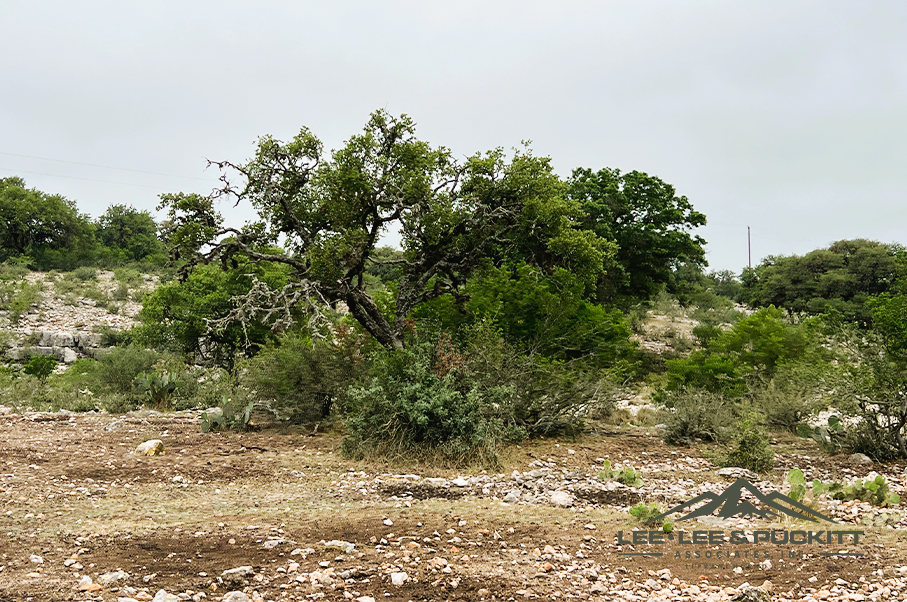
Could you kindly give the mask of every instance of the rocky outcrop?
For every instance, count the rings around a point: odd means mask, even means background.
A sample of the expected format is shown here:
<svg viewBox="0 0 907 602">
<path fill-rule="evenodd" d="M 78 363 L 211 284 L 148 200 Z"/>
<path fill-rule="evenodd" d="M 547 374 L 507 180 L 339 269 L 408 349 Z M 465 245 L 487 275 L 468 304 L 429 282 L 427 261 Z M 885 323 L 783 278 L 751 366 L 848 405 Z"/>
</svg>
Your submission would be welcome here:
<svg viewBox="0 0 907 602">
<path fill-rule="evenodd" d="M 17 346 L 15 342 L 6 351 L 6 356 L 13 361 L 23 360 L 35 355 L 53 356 L 61 362 L 72 363 L 81 357 L 95 357 L 102 348 L 100 346 L 102 339 L 100 334 L 84 332 L 66 332 L 36 331 L 25 340 L 34 343 L 30 345 Z"/>
</svg>

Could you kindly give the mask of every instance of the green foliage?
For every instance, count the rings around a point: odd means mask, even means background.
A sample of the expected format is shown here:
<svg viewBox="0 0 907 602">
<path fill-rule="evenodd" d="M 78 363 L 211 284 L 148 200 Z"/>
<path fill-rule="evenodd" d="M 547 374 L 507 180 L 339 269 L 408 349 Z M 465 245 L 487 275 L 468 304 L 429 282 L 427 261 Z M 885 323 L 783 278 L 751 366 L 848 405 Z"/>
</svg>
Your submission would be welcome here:
<svg viewBox="0 0 907 602">
<path fill-rule="evenodd" d="M 110 393 L 99 398 L 100 407 L 105 411 L 112 414 L 124 414 L 136 410 L 140 405 L 140 401 L 136 396 L 119 393 Z"/>
<path fill-rule="evenodd" d="M 774 452 L 769 445 L 769 438 L 763 431 L 761 427 L 761 416 L 752 413 L 742 420 L 738 428 L 738 433 L 729 451 L 718 458 L 718 464 L 725 467 L 736 467 L 745 468 L 757 472 L 764 472 L 770 470 L 774 464 Z"/>
<path fill-rule="evenodd" d="M 23 367 L 22 371 L 26 374 L 33 376 L 38 379 L 43 383 L 47 381 L 48 377 L 52 374 L 57 365 L 57 361 L 54 357 L 40 355 L 36 355 L 31 357 L 27 364 Z"/>
<path fill-rule="evenodd" d="M 17 177 L 0 178 L 0 262 L 13 257 L 26 256 L 39 268 L 70 266 L 90 256 L 96 245 L 93 234 L 93 226 L 86 216 L 79 214 L 74 203 L 61 196 L 47 194 L 34 189 L 26 189 L 24 180 Z"/>
<path fill-rule="evenodd" d="M 126 347 L 115 348 L 105 353 L 99 358 L 97 368 L 90 373 L 91 378 L 90 382 L 99 389 L 108 392 L 127 394 L 134 393 L 136 389 L 136 379 L 140 374 L 151 372 L 156 364 L 163 356 L 157 352 L 131 345 Z"/>
<path fill-rule="evenodd" d="M 602 239 L 616 243 L 618 253 L 608 264 L 607 272 L 598 277 L 597 301 L 628 305 L 651 298 L 660 288 L 671 280 L 672 268 L 680 263 L 705 264 L 704 239 L 689 233 L 693 228 L 705 225 L 706 217 L 694 209 L 685 196 L 676 196 L 674 187 L 655 177 L 635 170 L 621 175 L 620 170 L 606 168 L 597 172 L 584 168 L 575 169 L 568 183 L 568 197 L 580 202 L 584 214 L 583 225 Z"/>
<path fill-rule="evenodd" d="M 803 256 L 788 256 L 768 257 L 744 279 L 746 300 L 753 305 L 782 307 L 793 312 L 816 315 L 835 311 L 846 319 L 867 327 L 872 323 L 871 309 L 865 303 L 870 296 L 887 292 L 894 281 L 897 269 L 896 256 L 900 247 L 862 239 L 837 241 L 825 249 L 818 249 Z"/>
<path fill-rule="evenodd" d="M 673 522 L 669 519 L 663 519 L 653 523 L 653 519 L 664 512 L 656 501 L 649 504 L 641 502 L 628 511 L 639 523 L 644 525 L 649 524 L 658 525 L 662 525 L 663 532 L 668 533 L 673 532 Z"/>
<path fill-rule="evenodd" d="M 246 322 L 236 321 L 217 328 L 208 328 L 209 321 L 225 318 L 237 306 L 233 299 L 249 293 L 253 285 L 253 277 L 276 290 L 287 284 L 287 269 L 284 265 L 269 263 L 250 264 L 245 262 L 226 271 L 214 265 L 199 266 L 191 272 L 185 280 L 164 284 L 143 297 L 143 307 L 138 316 L 142 323 L 134 331 L 135 340 L 144 345 L 213 361 L 219 366 L 231 371 L 238 356 L 251 356 L 275 337 L 268 324 L 258 318 Z"/>
<path fill-rule="evenodd" d="M 172 396 L 182 383 L 167 372 L 148 373 L 142 372 L 135 377 L 135 384 L 139 391 L 147 396 L 152 405 L 157 408 L 169 409 Z"/>
<path fill-rule="evenodd" d="M 83 282 L 92 281 L 97 281 L 97 267 L 82 266 L 74 270 L 70 274 L 75 280 Z"/>
<path fill-rule="evenodd" d="M 667 409 L 664 415 L 665 428 L 662 436 L 665 442 L 671 445 L 687 445 L 696 440 L 711 441 L 724 441 L 729 438 L 736 418 L 734 403 L 722 395 L 699 389 L 669 391 L 661 400 Z"/>
<path fill-rule="evenodd" d="M 738 358 L 731 355 L 718 354 L 707 350 L 699 350 L 691 353 L 688 357 L 666 360 L 667 372 L 668 377 L 667 386 L 670 390 L 693 389 L 701 389 L 731 397 L 738 397 L 746 391 L 747 385 L 743 377 L 745 372 Z"/>
<path fill-rule="evenodd" d="M 204 433 L 221 430 L 244 431 L 249 430 L 252 413 L 254 409 L 254 401 L 233 400 L 232 398 L 223 398 L 218 408 L 201 413 L 201 429 Z"/>
<path fill-rule="evenodd" d="M 797 434 L 805 438 L 811 438 L 819 445 L 821 449 L 827 453 L 833 453 L 840 450 L 844 446 L 843 439 L 845 433 L 843 424 L 839 416 L 833 415 L 829 417 L 827 426 L 821 426 L 811 427 L 806 424 L 801 424 L 797 426 Z"/>
<path fill-rule="evenodd" d="M 541 268 L 563 267 L 591 285 L 604 270 L 606 259 L 615 253 L 615 245 L 580 227 L 581 203 L 568 198 L 548 159 L 534 157 L 527 150 L 508 157 L 500 149 L 474 155 L 460 164 L 446 148 L 431 146 L 415 137 L 414 123 L 407 115 L 396 118 L 377 110 L 361 133 L 350 138 L 343 147 L 324 157 L 322 143 L 306 128 L 286 144 L 269 137 L 260 138 L 254 159 L 236 168 L 246 181 L 234 191 L 239 202 L 249 201 L 259 213 L 259 219 L 240 228 L 222 231 L 222 216 L 213 209 L 216 196 L 162 195 L 162 207 L 169 211 L 172 250 L 191 265 L 215 262 L 228 267 L 233 260 L 273 261 L 290 267 L 289 283 L 306 286 L 307 295 L 275 295 L 294 304 L 311 297 L 344 302 L 355 319 L 385 348 L 402 348 L 412 312 L 422 303 L 459 290 L 478 267 L 521 260 Z M 393 294 L 393 302 L 379 306 L 364 272 L 393 265 L 393 286 L 380 292 Z M 402 234 L 402 256 L 392 260 L 386 252 L 375 252 L 380 232 L 397 227 Z M 283 239 L 289 256 L 261 250 Z M 226 233 L 233 238 L 211 244 Z M 235 167 L 227 162 L 220 162 L 222 168 Z"/>
<path fill-rule="evenodd" d="M 255 393 L 277 417 L 298 423 L 327 418 L 335 406 L 343 407 L 348 387 L 368 370 L 358 346 L 362 343 L 343 327 L 330 339 L 321 337 L 313 338 L 311 333 L 295 330 L 267 346 L 256 356 L 243 365 L 241 380 L 244 386 Z"/>
<path fill-rule="evenodd" d="M 451 296 L 444 296 L 424 305 L 415 312 L 416 318 L 440 323 L 445 330 L 462 333 L 478 323 L 488 324 L 499 330 L 507 341 L 518 347 L 552 360 L 567 361 L 584 359 L 598 366 L 611 366 L 620 359 L 628 357 L 632 348 L 629 329 L 620 311 L 607 311 L 583 298 L 585 285 L 579 277 L 565 269 L 555 268 L 549 273 L 521 262 L 514 269 L 487 267 L 468 281 L 463 290 L 465 303 L 459 302 Z"/>
<path fill-rule="evenodd" d="M 157 236 L 158 227 L 151 215 L 146 211 L 139 211 L 133 207 L 124 205 L 112 205 L 97 219 L 97 236 L 110 255 L 122 261 L 135 261 L 153 259 L 160 262 L 165 261 L 165 247 Z"/>
<path fill-rule="evenodd" d="M 857 500 L 870 503 L 877 506 L 888 506 L 900 503 L 900 497 L 896 494 L 892 494 L 884 477 L 879 475 L 872 479 L 864 481 L 857 480 L 848 486 L 840 483 L 831 483 L 828 490 L 834 499 L 846 501 Z"/>
<path fill-rule="evenodd" d="M 405 349 L 377 351 L 373 358 L 373 377 L 366 385 L 350 387 L 346 422 L 348 435 L 343 442 L 344 455 L 355 458 L 375 454 L 390 457 L 421 456 L 451 464 L 478 463 L 494 465 L 497 461 L 496 449 L 501 443 L 521 440 L 527 433 L 513 422 L 511 404 L 514 391 L 509 386 L 482 382 L 469 377 L 458 354 L 450 347 L 448 338 L 432 341 L 416 340 Z"/>
<path fill-rule="evenodd" d="M 761 377 L 769 380 L 783 363 L 798 360 L 809 350 L 809 340 L 803 327 L 789 324 L 784 321 L 780 310 L 773 307 L 761 309 L 748 317 L 739 319 L 732 328 L 707 337 L 707 348 L 692 353 L 686 358 L 668 360 L 668 388 L 696 387 L 734 397 L 742 395 L 747 389 L 747 378 Z"/>
<path fill-rule="evenodd" d="M 598 477 L 603 480 L 614 480 L 625 485 L 630 486 L 637 487 L 641 486 L 643 482 L 639 473 L 634 470 L 631 466 L 626 466 L 621 469 L 612 469 L 609 461 L 605 461 L 603 468 Z"/>
</svg>

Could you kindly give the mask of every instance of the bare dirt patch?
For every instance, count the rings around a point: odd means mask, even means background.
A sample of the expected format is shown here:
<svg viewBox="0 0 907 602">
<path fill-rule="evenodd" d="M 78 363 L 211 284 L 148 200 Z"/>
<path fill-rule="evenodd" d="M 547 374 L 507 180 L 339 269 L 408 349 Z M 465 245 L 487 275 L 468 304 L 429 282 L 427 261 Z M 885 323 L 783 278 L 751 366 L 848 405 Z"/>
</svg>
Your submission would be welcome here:
<svg viewBox="0 0 907 602">
<path fill-rule="evenodd" d="M 901 596 L 899 568 L 905 563 L 903 528 L 868 529 L 858 545 L 845 547 L 862 557 L 818 557 L 825 548 L 807 545 L 796 558 L 759 566 L 763 559 L 748 557 L 738 573 L 719 563 L 674 558 L 679 546 L 663 546 L 665 556 L 620 556 L 631 548 L 618 546 L 617 533 L 640 527 L 625 510 L 639 500 L 655 501 L 645 487 L 586 492 L 576 488 L 573 507 L 562 508 L 543 503 L 504 503 L 492 481 L 527 488 L 509 474 L 541 470 L 558 488 L 580 474 L 594 476 L 602 460 L 632 465 L 642 471 L 646 487 L 681 486 L 664 490 L 663 501 L 674 502 L 691 497 L 688 489 L 700 485 L 720 491 L 728 483 L 714 474 L 700 448 L 668 448 L 650 431 L 614 431 L 573 441 L 532 441 L 509 450 L 500 474 L 435 470 L 419 465 L 392 468 L 348 461 L 338 456 L 338 437 L 274 431 L 202 434 L 194 417 L 185 415 L 133 415 L 118 419 L 103 415 L 77 415 L 55 420 L 16 415 L 0 417 L 0 600 L 110 600 L 160 589 L 215 601 L 232 589 L 244 590 L 252 599 L 275 600 L 308 599 L 445 600 L 653 597 L 660 590 L 677 598 L 727 600 L 741 583 L 768 580 L 787 598 L 798 599 L 823 586 L 867 596 L 875 585 Z M 821 457 L 810 442 L 780 440 L 778 465 L 854 477 L 885 470 L 895 491 L 903 493 L 902 467 L 850 466 L 841 459 Z M 462 474 L 480 480 L 468 487 L 438 487 L 417 481 L 388 482 L 395 472 L 450 479 Z M 85 575 L 98 583 L 101 574 L 122 569 L 129 576 L 88 593 L 75 588 Z M 130 454 L 137 444 L 152 438 L 163 439 L 167 453 L 157 458 Z M 834 507 L 841 529 L 859 529 L 858 507 Z M 223 570 L 251 565 L 250 577 L 232 585 L 219 579 Z M 781 488 L 783 468 L 765 476 L 764 487 Z M 351 551 L 325 547 L 331 539 L 355 544 Z M 349 482 L 366 494 L 346 495 L 339 485 Z M 393 573 L 407 573 L 403 586 L 390 583 Z M 682 528 L 716 529 L 707 524 Z M 775 524 L 771 528 L 806 528 Z M 741 546 L 752 553 L 761 546 Z"/>
</svg>

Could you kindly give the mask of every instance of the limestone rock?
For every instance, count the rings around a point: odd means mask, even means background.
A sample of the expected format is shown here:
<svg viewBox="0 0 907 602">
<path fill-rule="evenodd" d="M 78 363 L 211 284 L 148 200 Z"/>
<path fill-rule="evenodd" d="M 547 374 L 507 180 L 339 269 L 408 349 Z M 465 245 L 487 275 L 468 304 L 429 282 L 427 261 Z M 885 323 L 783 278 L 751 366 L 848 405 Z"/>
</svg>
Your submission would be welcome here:
<svg viewBox="0 0 907 602">
<path fill-rule="evenodd" d="M 860 453 L 856 453 L 849 456 L 848 460 L 852 463 L 864 465 L 872 464 L 874 462 L 867 455 Z"/>
<path fill-rule="evenodd" d="M 404 572 L 395 572 L 391 574 L 391 583 L 395 586 L 402 586 L 405 582 L 409 580 L 408 574 Z"/>
<path fill-rule="evenodd" d="M 220 575 L 223 582 L 227 584 L 241 584 L 245 582 L 255 574 L 252 566 L 241 566 L 231 569 L 226 570 Z"/>
<path fill-rule="evenodd" d="M 153 602 L 181 602 L 180 598 L 177 595 L 171 594 L 162 589 L 157 592 L 152 601 Z"/>
<path fill-rule="evenodd" d="M 228 593 L 223 597 L 222 602 L 250 602 L 250 598 L 244 593 L 240 591 L 233 591 Z"/>
<path fill-rule="evenodd" d="M 154 440 L 145 441 L 136 448 L 134 453 L 143 455 L 154 456 L 163 455 L 165 452 L 163 442 L 156 439 Z"/>
<path fill-rule="evenodd" d="M 758 475 L 754 472 L 745 468 L 733 467 L 728 467 L 726 468 L 722 468 L 716 471 L 716 474 L 723 477 L 736 479 L 741 478 L 751 481 L 758 480 Z"/>
<path fill-rule="evenodd" d="M 570 492 L 559 490 L 550 492 L 550 498 L 551 504 L 560 507 L 571 507 L 574 502 L 574 497 Z"/>
<path fill-rule="evenodd" d="M 73 349 L 65 346 L 62 350 L 62 361 L 67 364 L 71 364 L 75 362 L 78 358 L 77 354 Z"/>
<path fill-rule="evenodd" d="M 129 574 L 121 570 L 110 572 L 102 574 L 98 577 L 97 582 L 98 583 L 105 586 L 118 581 L 128 578 Z"/>
</svg>

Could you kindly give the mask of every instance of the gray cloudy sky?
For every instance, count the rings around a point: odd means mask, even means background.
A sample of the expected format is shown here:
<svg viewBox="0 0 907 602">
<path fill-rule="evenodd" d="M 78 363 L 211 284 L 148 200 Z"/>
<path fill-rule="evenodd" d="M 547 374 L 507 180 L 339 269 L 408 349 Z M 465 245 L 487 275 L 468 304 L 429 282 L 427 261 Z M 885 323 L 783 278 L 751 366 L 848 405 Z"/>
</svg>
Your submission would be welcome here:
<svg viewBox="0 0 907 602">
<path fill-rule="evenodd" d="M 286 140 L 306 124 L 332 149 L 363 126 L 370 111 L 381 108 L 415 117 L 420 138 L 449 147 L 461 155 L 531 139 L 536 153 L 550 156 L 562 176 L 578 165 L 646 171 L 674 184 L 710 221 L 700 232 L 708 241 L 710 267 L 738 271 L 747 263 L 746 226 L 753 226 L 753 264 L 767 254 L 803 253 L 845 237 L 907 242 L 907 44 L 907 4 L 900 2 L 696 1 L 555 2 L 227 1 L 133 2 L 0 0 L 0 90 L 0 176 L 19 174 L 33 187 L 66 195 L 95 217 L 114 202 L 152 210 L 161 191 L 208 191 L 217 174 L 204 171 L 206 158 L 240 160 L 250 157 L 256 137 L 267 133 Z M 238 220 L 249 215 L 224 206 Z"/>
</svg>

